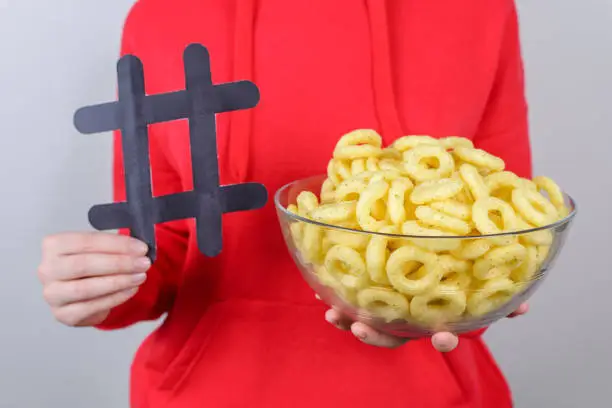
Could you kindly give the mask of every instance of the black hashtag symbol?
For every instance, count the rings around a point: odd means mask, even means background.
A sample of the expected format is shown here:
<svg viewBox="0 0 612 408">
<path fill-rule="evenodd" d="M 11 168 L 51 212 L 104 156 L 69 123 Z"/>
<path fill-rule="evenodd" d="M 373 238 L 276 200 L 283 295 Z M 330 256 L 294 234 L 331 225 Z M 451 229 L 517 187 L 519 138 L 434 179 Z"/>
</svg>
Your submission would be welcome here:
<svg viewBox="0 0 612 408">
<path fill-rule="evenodd" d="M 74 121 L 77 131 L 87 134 L 121 130 L 126 189 L 126 202 L 95 205 L 89 210 L 89 223 L 98 230 L 129 228 L 132 236 L 142 240 L 149 245 L 149 257 L 155 261 L 156 251 L 154 224 L 180 219 L 195 218 L 199 251 L 210 257 L 218 256 L 222 248 L 222 213 L 251 210 L 263 207 L 267 201 L 267 189 L 257 182 L 223 186 L 219 183 L 215 114 L 253 108 L 259 101 L 259 90 L 253 82 L 245 81 L 212 85 L 209 53 L 206 48 L 198 44 L 191 44 L 184 51 L 185 90 L 162 94 L 145 95 L 143 63 L 136 57 L 128 54 L 118 61 L 118 101 L 80 108 L 75 114 Z M 194 189 L 190 191 L 157 197 L 152 196 L 148 125 L 185 118 L 189 120 L 190 146 Z"/>
</svg>

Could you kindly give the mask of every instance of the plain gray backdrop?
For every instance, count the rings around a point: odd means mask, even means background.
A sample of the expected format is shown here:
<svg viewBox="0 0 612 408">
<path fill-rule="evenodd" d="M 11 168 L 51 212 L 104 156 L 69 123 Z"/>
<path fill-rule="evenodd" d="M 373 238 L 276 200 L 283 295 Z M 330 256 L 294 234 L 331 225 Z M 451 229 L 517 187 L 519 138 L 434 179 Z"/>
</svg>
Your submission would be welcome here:
<svg viewBox="0 0 612 408">
<path fill-rule="evenodd" d="M 83 105 L 111 100 L 115 94 L 115 67 L 122 24 L 132 0 L 0 0 L 0 182 L 3 190 L 0 206 L 3 234 L 0 249 L 0 407 L 62 407 L 115 408 L 128 407 L 129 366 L 136 347 L 154 325 L 145 323 L 116 333 L 66 328 L 55 322 L 44 304 L 35 272 L 40 256 L 40 240 L 45 234 L 74 229 L 89 229 L 85 215 L 90 205 L 111 199 L 111 138 L 109 134 L 83 136 L 72 129 L 72 111 Z M 612 0 L 518 0 L 527 76 L 535 171 L 553 177 L 578 200 L 580 212 L 566 247 L 549 279 L 532 300 L 529 316 L 496 324 L 485 336 L 513 388 L 517 407 L 609 407 L 612 360 L 611 296 L 612 290 L 612 94 Z"/>
</svg>

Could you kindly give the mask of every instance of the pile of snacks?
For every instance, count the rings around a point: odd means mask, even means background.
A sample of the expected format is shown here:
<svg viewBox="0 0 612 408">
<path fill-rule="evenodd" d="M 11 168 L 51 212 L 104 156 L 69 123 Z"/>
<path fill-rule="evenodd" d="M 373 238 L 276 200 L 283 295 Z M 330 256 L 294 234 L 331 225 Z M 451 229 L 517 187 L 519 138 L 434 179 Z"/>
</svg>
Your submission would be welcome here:
<svg viewBox="0 0 612 408">
<path fill-rule="evenodd" d="M 553 180 L 541 176 L 528 180 L 506 170 L 502 159 L 475 147 L 469 139 L 458 137 L 405 136 L 383 148 L 381 135 L 372 130 L 356 130 L 341 137 L 335 148 L 320 192 L 302 191 L 287 210 L 299 216 L 317 223 L 297 221 L 289 225 L 293 242 L 301 260 L 312 267 L 321 283 L 331 288 L 347 302 L 368 313 L 389 321 L 407 319 L 430 324 L 456 321 L 468 316 L 481 316 L 495 310 L 535 279 L 554 239 L 551 230 L 543 229 L 526 233 L 512 233 L 551 225 L 567 216 L 568 210 L 562 192 Z"/>
</svg>

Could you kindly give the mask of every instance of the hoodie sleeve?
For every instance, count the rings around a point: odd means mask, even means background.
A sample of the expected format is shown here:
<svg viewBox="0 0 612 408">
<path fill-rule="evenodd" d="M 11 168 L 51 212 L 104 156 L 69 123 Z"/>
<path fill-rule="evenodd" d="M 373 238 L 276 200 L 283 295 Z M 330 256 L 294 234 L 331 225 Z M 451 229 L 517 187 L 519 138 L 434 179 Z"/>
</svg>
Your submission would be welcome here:
<svg viewBox="0 0 612 408">
<path fill-rule="evenodd" d="M 525 85 L 523 61 L 521 51 L 518 17 L 515 1 L 508 1 L 511 5 L 510 11 L 506 20 L 502 40 L 500 44 L 500 54 L 497 72 L 486 109 L 474 140 L 476 146 L 502 158 L 506 163 L 506 169 L 511 171 L 522 177 L 531 177 L 532 173 L 531 152 L 528 127 L 528 108 L 525 95 Z"/>
<path fill-rule="evenodd" d="M 505 27 L 501 44 L 498 69 L 493 88 L 482 120 L 474 141 L 475 146 L 502 158 L 506 164 L 506 169 L 513 172 L 522 177 L 531 178 L 532 172 L 531 151 L 528 127 L 528 112 L 525 94 L 525 85 L 523 61 L 521 51 L 517 10 L 513 0 L 512 5 Z M 482 335 L 488 329 L 484 328 L 461 336 L 468 338 Z"/>
<path fill-rule="evenodd" d="M 168 311 L 174 299 L 185 256 L 188 238 L 188 230 L 184 221 L 176 221 L 156 225 L 157 258 L 154 264 L 147 273 L 147 279 L 141 286 L 137 294 L 123 304 L 114 308 L 104 322 L 96 326 L 98 329 L 105 330 L 124 328 L 140 321 L 155 320 Z M 151 168 L 152 176 L 152 189 L 155 196 L 170 194 L 180 191 L 181 187 L 179 175 L 172 167 L 165 156 L 163 148 L 159 144 L 159 139 L 154 132 L 155 127 L 150 127 L 149 135 Z M 115 130 L 113 146 L 113 198 L 114 202 L 125 201 L 126 197 L 121 139 L 121 132 Z M 140 3 L 136 3 L 130 12 L 124 26 L 121 45 L 121 55 L 131 54 L 138 55 L 138 51 L 134 45 L 133 37 L 136 29 L 134 25 L 134 15 Z M 129 234 L 129 230 L 121 230 L 120 234 Z"/>
</svg>

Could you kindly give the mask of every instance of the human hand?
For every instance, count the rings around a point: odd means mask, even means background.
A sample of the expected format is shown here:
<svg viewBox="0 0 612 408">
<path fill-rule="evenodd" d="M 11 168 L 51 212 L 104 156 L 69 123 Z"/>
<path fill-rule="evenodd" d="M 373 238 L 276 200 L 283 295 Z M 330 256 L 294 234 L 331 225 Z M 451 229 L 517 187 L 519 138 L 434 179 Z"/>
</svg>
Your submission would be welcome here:
<svg viewBox="0 0 612 408">
<path fill-rule="evenodd" d="M 101 232 L 77 232 L 59 234 L 46 237 L 43 241 L 41 262 L 38 268 L 38 276 L 43 286 L 43 295 L 56 319 L 67 326 L 92 326 L 103 322 L 113 308 L 125 302 L 136 294 L 139 286 L 146 280 L 146 272 L 150 266 L 150 260 L 146 256 L 147 244 L 127 236 Z"/>
<path fill-rule="evenodd" d="M 329 309 L 325 315 L 326 321 L 338 328 L 342 330 L 351 331 L 353 335 L 366 344 L 378 347 L 389 348 L 397 348 L 410 341 L 410 339 L 402 338 L 389 335 L 379 332 L 364 324 L 359 322 L 354 322 L 344 316 L 335 309 Z M 458 346 L 459 340 L 458 336 L 449 332 L 441 332 L 434 334 L 431 338 L 432 344 L 437 351 L 444 352 L 449 352 L 453 350 Z M 517 310 L 508 316 L 508 318 L 516 317 L 527 313 L 528 309 L 527 303 L 520 305 Z"/>
</svg>

